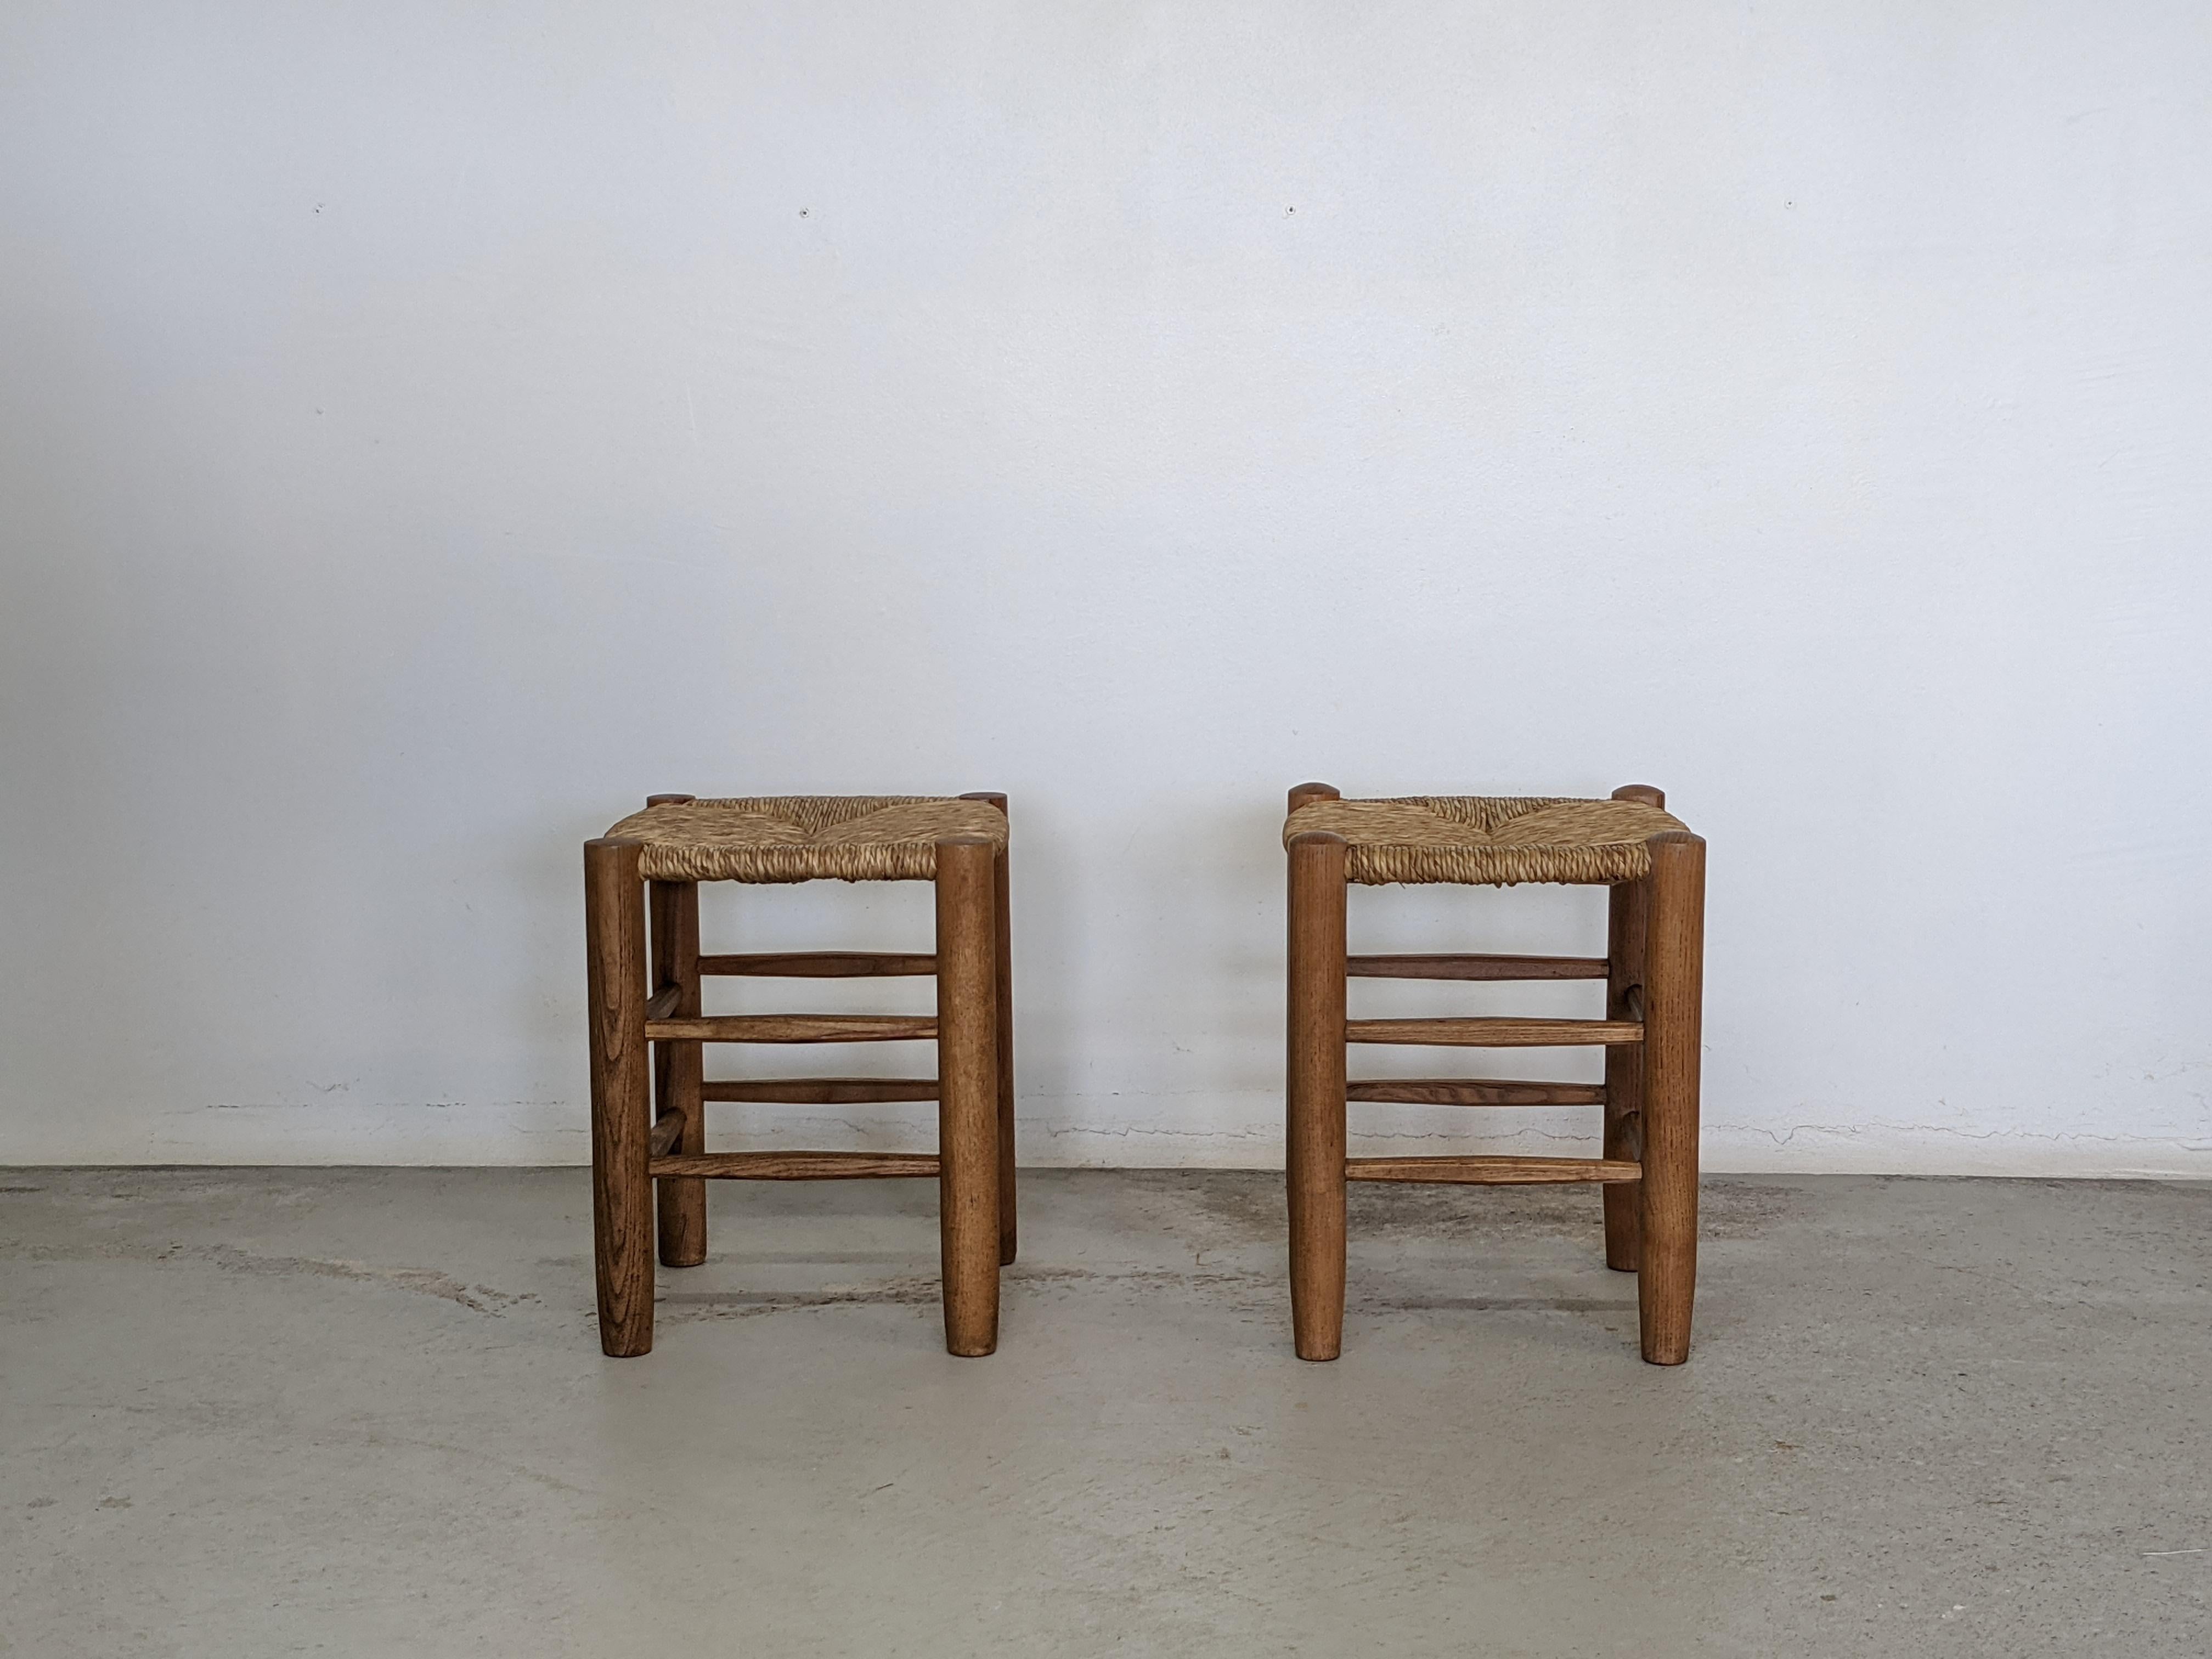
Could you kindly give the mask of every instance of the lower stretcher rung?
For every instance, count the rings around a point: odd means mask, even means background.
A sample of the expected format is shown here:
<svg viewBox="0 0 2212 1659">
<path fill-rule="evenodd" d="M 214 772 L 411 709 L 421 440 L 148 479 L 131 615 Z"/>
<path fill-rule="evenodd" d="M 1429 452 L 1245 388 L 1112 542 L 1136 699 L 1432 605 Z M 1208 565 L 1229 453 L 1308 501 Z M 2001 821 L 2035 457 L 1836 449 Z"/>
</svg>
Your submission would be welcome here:
<svg viewBox="0 0 2212 1659">
<path fill-rule="evenodd" d="M 1357 1019 L 1346 1022 L 1346 1035 L 1347 1042 L 1469 1047 L 1525 1047 L 1623 1045 L 1642 1042 L 1644 1028 L 1639 1022 L 1595 1019 L 1492 1017 L 1450 1017 L 1447 1018 Z"/>
<path fill-rule="evenodd" d="M 1433 1156 L 1430 1157 L 1347 1158 L 1345 1179 L 1357 1181 L 1472 1184 L 1535 1184 L 1634 1182 L 1641 1179 L 1640 1164 L 1618 1159 L 1501 1156 Z"/>
<path fill-rule="evenodd" d="M 933 1040 L 938 1036 L 938 1023 L 934 1017 L 839 1014 L 714 1016 L 647 1019 L 645 1034 L 649 1042 L 685 1041 L 721 1042 L 789 1043 Z"/>
</svg>

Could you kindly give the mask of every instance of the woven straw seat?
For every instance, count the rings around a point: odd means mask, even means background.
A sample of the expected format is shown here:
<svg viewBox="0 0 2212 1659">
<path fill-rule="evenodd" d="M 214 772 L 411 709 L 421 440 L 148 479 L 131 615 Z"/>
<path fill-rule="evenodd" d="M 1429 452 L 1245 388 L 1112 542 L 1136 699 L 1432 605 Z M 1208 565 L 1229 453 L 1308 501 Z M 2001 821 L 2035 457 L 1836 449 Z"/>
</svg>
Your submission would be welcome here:
<svg viewBox="0 0 2212 1659">
<path fill-rule="evenodd" d="M 818 797 L 799 796 L 693 799 L 655 804 L 620 821 L 606 832 L 609 839 L 641 842 L 641 873 L 648 881 L 791 883 L 825 878 L 859 881 L 934 880 L 937 874 L 936 842 L 949 836 L 981 836 L 1003 849 L 1007 841 L 1007 816 L 987 800 L 925 797 Z"/>
<path fill-rule="evenodd" d="M 1346 879 L 1363 884 L 1434 883 L 1505 884 L 1525 883 L 1615 884 L 1641 880 L 1651 867 L 1646 837 L 1686 826 L 1664 811 L 1636 800 L 1547 798 L 1408 797 L 1385 799 L 1312 799 L 1290 814 L 1284 830 L 1285 845 L 1298 835 L 1328 831 L 1348 842 Z"/>
</svg>

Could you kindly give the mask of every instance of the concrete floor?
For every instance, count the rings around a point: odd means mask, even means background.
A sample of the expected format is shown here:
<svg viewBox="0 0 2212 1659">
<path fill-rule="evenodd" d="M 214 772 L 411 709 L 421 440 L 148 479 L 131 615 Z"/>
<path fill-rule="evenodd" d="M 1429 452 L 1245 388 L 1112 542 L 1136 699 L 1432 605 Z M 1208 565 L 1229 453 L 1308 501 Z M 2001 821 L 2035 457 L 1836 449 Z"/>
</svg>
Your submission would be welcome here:
<svg viewBox="0 0 2212 1659">
<path fill-rule="evenodd" d="M 0 1171 L 0 1651 L 28 1656 L 861 1655 L 2206 1655 L 2212 1648 L 2212 1186 L 1849 1178 L 1711 1182 L 1697 1353 L 1679 1370 L 1638 1363 L 1632 1279 L 1602 1268 L 1589 1191 L 1355 1188 L 1352 1309 L 1341 1362 L 1301 1364 L 1288 1346 L 1279 1178 L 1249 1173 L 1037 1172 L 1024 1178 L 1024 1260 L 1007 1275 L 1000 1353 L 955 1361 L 939 1347 L 933 1188 L 916 1182 L 715 1187 L 711 1264 L 662 1278 L 659 1346 L 648 1358 L 602 1360 L 591 1310 L 586 1181 L 580 1171 Z"/>
</svg>

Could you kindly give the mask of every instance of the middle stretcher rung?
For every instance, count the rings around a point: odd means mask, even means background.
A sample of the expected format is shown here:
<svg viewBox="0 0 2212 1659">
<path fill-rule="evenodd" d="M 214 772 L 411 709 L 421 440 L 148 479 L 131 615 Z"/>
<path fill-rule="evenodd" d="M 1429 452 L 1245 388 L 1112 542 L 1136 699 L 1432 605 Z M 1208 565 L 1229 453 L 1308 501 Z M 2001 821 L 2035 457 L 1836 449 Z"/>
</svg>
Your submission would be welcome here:
<svg viewBox="0 0 2212 1659">
<path fill-rule="evenodd" d="M 1473 1184 L 1534 1184 L 1633 1182 L 1641 1179 L 1641 1164 L 1627 1160 L 1515 1156 L 1431 1156 L 1428 1157 L 1348 1158 L 1346 1163 L 1346 1181 Z"/>
<path fill-rule="evenodd" d="M 1483 1017 L 1359 1019 L 1346 1022 L 1347 1042 L 1472 1047 L 1521 1047 L 1622 1045 L 1641 1042 L 1644 1030 L 1641 1022 L 1591 1019 Z"/>
<path fill-rule="evenodd" d="M 1347 976 L 1485 981 L 1517 981 L 1606 979 L 1609 970 L 1608 959 L 1487 953 L 1427 953 L 1412 954 L 1352 955 L 1347 957 Z"/>
<path fill-rule="evenodd" d="M 704 1079 L 701 1086 L 702 1099 L 713 1101 L 819 1104 L 833 1104 L 935 1101 L 939 1097 L 939 1084 L 937 1079 L 885 1078 L 801 1078 L 782 1079 Z"/>
<path fill-rule="evenodd" d="M 796 1180 L 915 1177 L 937 1177 L 941 1162 L 936 1155 L 830 1152 L 754 1152 L 668 1154 L 650 1158 L 647 1168 L 652 1177 Z"/>
<path fill-rule="evenodd" d="M 1603 1085 L 1492 1079 L 1349 1079 L 1346 1084 L 1346 1101 L 1470 1106 L 1526 1106 L 1602 1104 L 1607 1097 Z"/>
<path fill-rule="evenodd" d="M 939 1024 L 934 1017 L 845 1014 L 716 1016 L 647 1020 L 645 1035 L 649 1041 L 686 1041 L 788 1043 L 935 1039 Z"/>
</svg>

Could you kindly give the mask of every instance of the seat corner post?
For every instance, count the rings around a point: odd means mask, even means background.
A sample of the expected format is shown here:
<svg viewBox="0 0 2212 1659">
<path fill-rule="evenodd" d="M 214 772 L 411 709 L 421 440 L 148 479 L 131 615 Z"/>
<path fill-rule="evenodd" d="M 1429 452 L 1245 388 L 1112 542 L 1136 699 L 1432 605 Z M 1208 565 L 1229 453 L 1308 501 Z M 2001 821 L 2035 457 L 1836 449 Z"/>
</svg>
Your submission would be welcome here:
<svg viewBox="0 0 2212 1659">
<path fill-rule="evenodd" d="M 1669 830 L 1650 837 L 1650 884 L 1644 998 L 1642 1149 L 1640 1199 L 1639 1320 L 1644 1358 L 1655 1364 L 1679 1364 L 1689 1355 L 1698 1250 L 1699 1158 L 1699 1106 L 1705 843 L 1690 831 Z"/>
<path fill-rule="evenodd" d="M 1013 1051 L 1013 1004 L 1011 952 L 1011 895 L 1009 846 L 999 848 L 994 860 L 994 895 L 997 1047 L 999 1108 L 998 1188 L 1000 1257 L 1001 1266 L 1010 1265 L 1017 1260 L 1018 1243 L 1017 1189 L 1016 1103 Z M 1004 817 L 1010 817 L 1007 795 L 1002 792 L 972 792 L 960 798 L 988 802 Z"/>
<path fill-rule="evenodd" d="M 595 1276 L 603 1351 L 614 1358 L 643 1355 L 652 1347 L 653 1316 L 653 1207 L 649 1164 L 650 1069 L 645 1031 L 647 950 L 641 842 L 603 838 L 586 842 L 584 854 Z"/>
<path fill-rule="evenodd" d="M 935 847 L 941 1269 L 947 1352 L 967 1358 L 988 1355 L 998 1345 L 1000 1220 L 998 1186 L 1000 1113 L 994 896 L 997 846 L 989 837 L 969 836 L 941 838 Z"/>
<path fill-rule="evenodd" d="M 1340 1352 L 1346 1277 L 1346 1018 L 1347 842 L 1337 835 L 1316 832 L 1294 836 L 1288 848 L 1286 1122 L 1285 1152 L 1294 1346 L 1300 1358 L 1319 1361 L 1335 1359 Z"/>
</svg>

